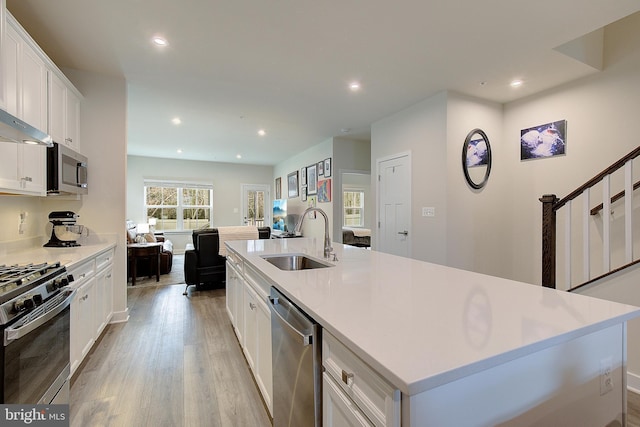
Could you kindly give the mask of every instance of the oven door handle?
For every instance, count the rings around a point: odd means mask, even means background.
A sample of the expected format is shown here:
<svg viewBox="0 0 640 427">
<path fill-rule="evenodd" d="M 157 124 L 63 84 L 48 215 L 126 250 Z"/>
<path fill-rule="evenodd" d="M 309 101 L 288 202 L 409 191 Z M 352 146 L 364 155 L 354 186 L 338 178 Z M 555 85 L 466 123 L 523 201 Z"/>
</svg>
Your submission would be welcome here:
<svg viewBox="0 0 640 427">
<path fill-rule="evenodd" d="M 4 347 L 8 346 L 11 342 L 21 338 L 37 328 L 41 326 L 59 314 L 69 306 L 77 290 L 73 289 L 63 301 L 53 309 L 23 326 L 18 328 L 14 328 L 10 327 L 5 329 L 4 340 Z"/>
</svg>

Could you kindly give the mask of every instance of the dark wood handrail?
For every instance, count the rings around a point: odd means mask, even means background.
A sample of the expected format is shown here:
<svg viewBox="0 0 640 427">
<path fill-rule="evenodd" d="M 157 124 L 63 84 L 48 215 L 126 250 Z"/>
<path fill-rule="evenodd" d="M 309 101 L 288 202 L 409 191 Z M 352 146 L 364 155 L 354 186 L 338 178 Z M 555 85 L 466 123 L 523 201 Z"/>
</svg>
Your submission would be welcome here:
<svg viewBox="0 0 640 427">
<path fill-rule="evenodd" d="M 625 191 L 621 191 L 615 195 L 611 198 L 611 203 L 613 203 L 623 198 L 625 194 Z M 591 215 L 596 215 L 603 207 L 603 203 L 600 203 L 600 204 L 593 208 L 590 212 Z M 633 189 L 634 191 L 639 188 L 640 188 L 640 180 L 633 185 Z"/>
<path fill-rule="evenodd" d="M 640 146 L 635 149 L 588 181 L 565 197 L 554 204 L 554 210 L 558 210 L 568 202 L 574 199 L 583 193 L 588 188 L 592 187 L 603 179 L 607 175 L 611 174 L 623 166 L 626 162 L 639 156 L 640 154 Z"/>
</svg>

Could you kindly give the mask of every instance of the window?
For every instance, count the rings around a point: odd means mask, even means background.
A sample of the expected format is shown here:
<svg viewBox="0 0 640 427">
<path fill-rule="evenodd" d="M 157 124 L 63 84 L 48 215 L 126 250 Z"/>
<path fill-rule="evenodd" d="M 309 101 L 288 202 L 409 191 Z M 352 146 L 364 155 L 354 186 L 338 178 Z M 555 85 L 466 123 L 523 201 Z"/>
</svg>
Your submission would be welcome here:
<svg viewBox="0 0 640 427">
<path fill-rule="evenodd" d="M 155 230 L 159 231 L 180 230 L 189 230 L 207 227 L 211 226 L 211 218 L 213 194 L 213 189 L 211 185 L 206 185 L 189 183 L 145 181 L 145 207 L 147 219 L 156 218 Z"/>
<path fill-rule="evenodd" d="M 348 189 L 343 192 L 343 225 L 351 227 L 364 227 L 364 191 L 356 189 Z"/>
</svg>

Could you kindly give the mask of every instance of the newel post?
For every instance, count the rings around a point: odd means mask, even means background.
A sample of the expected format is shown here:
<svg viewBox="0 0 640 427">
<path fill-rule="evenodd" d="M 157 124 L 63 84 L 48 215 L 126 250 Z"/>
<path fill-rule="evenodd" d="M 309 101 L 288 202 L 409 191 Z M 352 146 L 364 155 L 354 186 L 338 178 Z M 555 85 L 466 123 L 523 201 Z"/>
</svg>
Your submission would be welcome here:
<svg viewBox="0 0 640 427">
<path fill-rule="evenodd" d="M 554 194 L 546 194 L 539 199 L 542 203 L 542 286 L 546 287 L 555 288 L 556 270 L 556 212 L 553 205 L 559 200 Z"/>
</svg>

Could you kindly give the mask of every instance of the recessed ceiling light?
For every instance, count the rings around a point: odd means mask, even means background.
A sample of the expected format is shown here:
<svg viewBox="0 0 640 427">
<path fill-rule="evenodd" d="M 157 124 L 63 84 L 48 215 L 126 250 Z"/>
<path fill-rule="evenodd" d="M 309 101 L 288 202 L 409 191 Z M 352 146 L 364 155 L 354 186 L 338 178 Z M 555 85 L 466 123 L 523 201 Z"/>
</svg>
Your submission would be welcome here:
<svg viewBox="0 0 640 427">
<path fill-rule="evenodd" d="M 181 124 L 181 119 L 178 117 L 176 117 L 171 120 L 174 125 L 178 125 Z"/>
<path fill-rule="evenodd" d="M 152 38 L 152 42 L 156 45 L 159 46 L 163 46 L 163 47 L 168 45 L 168 41 L 164 38 L 159 36 L 155 36 Z"/>
<path fill-rule="evenodd" d="M 351 91 L 358 91 L 361 87 L 360 83 L 356 81 L 349 83 L 349 87 Z"/>
<path fill-rule="evenodd" d="M 266 134 L 266 131 L 263 129 L 258 130 L 258 135 L 263 136 L 267 135 Z"/>
<path fill-rule="evenodd" d="M 183 152 L 182 149 L 177 149 L 177 153 L 180 154 Z"/>
<path fill-rule="evenodd" d="M 342 128 L 341 131 L 343 133 L 347 133 L 352 129 L 348 128 Z"/>
<path fill-rule="evenodd" d="M 237 154 L 236 157 L 237 159 L 241 159 L 243 157 L 239 154 Z"/>
<path fill-rule="evenodd" d="M 523 82 L 522 80 L 517 79 L 512 81 L 511 80 L 510 86 L 514 88 L 516 88 L 522 86 Z"/>
</svg>

